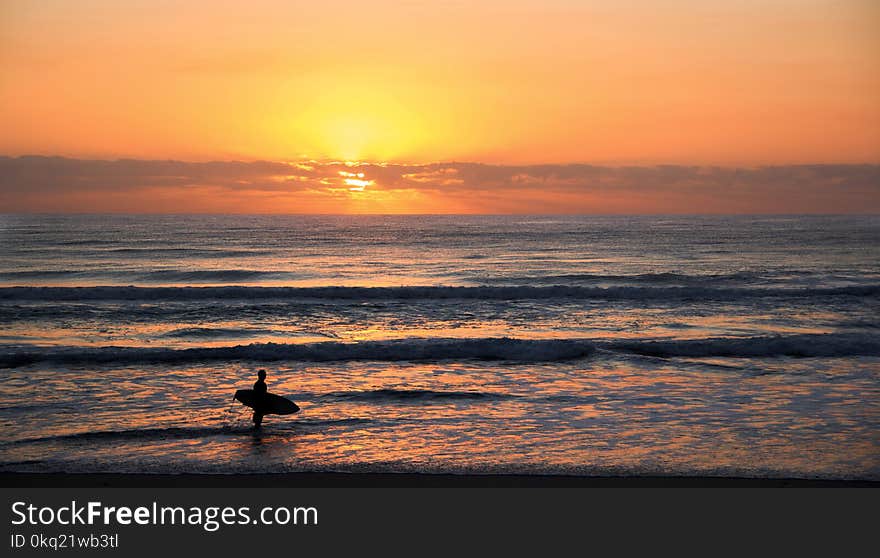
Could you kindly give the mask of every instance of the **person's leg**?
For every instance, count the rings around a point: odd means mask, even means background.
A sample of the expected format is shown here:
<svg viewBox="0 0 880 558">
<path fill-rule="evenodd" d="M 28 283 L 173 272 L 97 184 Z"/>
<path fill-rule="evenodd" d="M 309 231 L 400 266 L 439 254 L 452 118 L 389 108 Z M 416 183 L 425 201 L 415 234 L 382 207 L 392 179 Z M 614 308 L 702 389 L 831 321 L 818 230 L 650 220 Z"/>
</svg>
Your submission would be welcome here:
<svg viewBox="0 0 880 558">
<path fill-rule="evenodd" d="M 256 411 L 253 415 L 253 421 L 256 427 L 262 426 L 261 425 L 261 424 L 263 416 L 261 413 L 256 413 Z"/>
</svg>

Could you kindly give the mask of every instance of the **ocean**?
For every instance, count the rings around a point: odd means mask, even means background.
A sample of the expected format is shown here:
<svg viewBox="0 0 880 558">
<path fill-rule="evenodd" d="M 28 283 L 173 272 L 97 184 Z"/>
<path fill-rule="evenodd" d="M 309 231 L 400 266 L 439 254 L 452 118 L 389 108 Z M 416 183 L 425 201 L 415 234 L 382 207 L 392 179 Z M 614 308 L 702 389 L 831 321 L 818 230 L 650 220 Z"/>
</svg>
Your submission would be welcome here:
<svg viewBox="0 0 880 558">
<path fill-rule="evenodd" d="M 880 216 L 391 216 L 2 215 L 0 229 L 0 472 L 251 473 L 308 471 L 782 477 L 880 480 Z M 267 416 L 260 431 L 253 430 L 248 409 L 230 399 L 236 389 L 251 387 L 260 368 L 267 369 L 269 391 L 294 399 L 302 409 L 296 416 Z"/>
</svg>

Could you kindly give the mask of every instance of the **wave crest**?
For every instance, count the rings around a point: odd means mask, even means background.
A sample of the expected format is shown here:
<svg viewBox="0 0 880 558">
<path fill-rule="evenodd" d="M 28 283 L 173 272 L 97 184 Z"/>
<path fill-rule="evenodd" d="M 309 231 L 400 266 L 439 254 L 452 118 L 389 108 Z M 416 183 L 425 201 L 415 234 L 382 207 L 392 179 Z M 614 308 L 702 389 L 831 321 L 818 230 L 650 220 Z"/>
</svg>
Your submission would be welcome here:
<svg viewBox="0 0 880 558">
<path fill-rule="evenodd" d="M 430 361 L 453 360 L 506 360 L 535 362 L 569 360 L 585 357 L 593 352 L 594 346 L 590 341 L 573 339 L 535 340 L 502 338 L 455 339 L 437 338 L 361 342 L 357 343 L 326 342 L 306 344 L 259 343 L 226 347 L 180 349 L 133 347 L 111 347 L 91 348 L 73 347 L 38 349 L 17 349 L 0 356 L 0 368 L 14 368 L 41 362 L 72 365 L 152 363 L 175 364 L 205 361 L 247 360 L 256 361 L 302 361 L 319 362 L 342 361 Z"/>
<path fill-rule="evenodd" d="M 797 357 L 801 358 L 818 357 L 880 356 L 880 336 L 852 333 L 854 334 L 809 334 L 749 337 L 743 338 L 718 338 L 660 341 L 617 341 L 606 344 L 606 348 L 640 355 L 666 358 L 673 357 L 719 357 L 742 358 L 771 357 Z"/>
<path fill-rule="evenodd" d="M 14 368 L 39 363 L 66 365 L 180 364 L 215 361 L 300 362 L 384 361 L 388 362 L 409 361 L 413 362 L 463 360 L 530 362 L 552 362 L 581 359 L 592 355 L 596 348 L 615 353 L 626 353 L 664 358 L 681 357 L 719 357 L 742 358 L 769 357 L 825 357 L 880 356 L 880 336 L 860 333 L 806 334 L 736 338 L 718 338 L 675 340 L 618 340 L 478 338 L 457 339 L 445 338 L 417 338 L 349 343 L 331 341 L 305 344 L 258 343 L 223 347 L 177 349 L 141 347 L 110 347 L 90 348 L 76 347 L 42 348 L 17 346 L 0 356 L 0 368 Z"/>
<path fill-rule="evenodd" d="M 677 300 L 724 300 L 759 297 L 812 297 L 833 296 L 880 297 L 880 284 L 819 288 L 722 288 L 689 286 L 661 287 L 591 287 L 558 285 L 552 286 L 474 286 L 336 287 L 258 287 L 236 286 L 202 287 L 150 287 L 116 286 L 72 287 L 0 287 L 0 300 L 9 301 L 182 301 L 244 299 L 270 299 L 375 300 L 405 300 L 470 299 L 493 300 L 545 299 L 648 300 L 668 299 Z"/>
</svg>

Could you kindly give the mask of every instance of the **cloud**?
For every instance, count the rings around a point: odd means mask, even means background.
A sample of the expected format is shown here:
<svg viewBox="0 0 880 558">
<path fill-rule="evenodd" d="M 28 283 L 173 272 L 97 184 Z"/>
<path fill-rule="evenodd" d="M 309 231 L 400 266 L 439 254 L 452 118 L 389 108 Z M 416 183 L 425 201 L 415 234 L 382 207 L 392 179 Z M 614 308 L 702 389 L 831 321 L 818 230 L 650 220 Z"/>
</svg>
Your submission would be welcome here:
<svg viewBox="0 0 880 558">
<path fill-rule="evenodd" d="M 85 204 L 102 211 L 340 212 L 361 211 L 568 213 L 880 213 L 880 165 L 798 165 L 753 167 L 653 166 L 539 165 L 491 165 L 475 163 L 390 164 L 300 161 L 296 162 L 238 161 L 194 162 L 126 159 L 110 161 L 36 156 L 0 157 L 0 201 L 5 211 L 89 211 Z"/>
</svg>

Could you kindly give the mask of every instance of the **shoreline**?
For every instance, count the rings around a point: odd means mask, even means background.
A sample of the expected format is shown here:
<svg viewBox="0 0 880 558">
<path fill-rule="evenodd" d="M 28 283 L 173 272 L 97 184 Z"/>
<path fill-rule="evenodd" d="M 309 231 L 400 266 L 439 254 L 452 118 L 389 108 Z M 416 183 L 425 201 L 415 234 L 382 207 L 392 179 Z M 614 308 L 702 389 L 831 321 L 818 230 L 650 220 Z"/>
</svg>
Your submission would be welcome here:
<svg viewBox="0 0 880 558">
<path fill-rule="evenodd" d="M 22 488 L 156 488 L 164 487 L 185 488 L 266 488 L 281 487 L 304 488 L 820 488 L 880 488 L 880 481 L 835 479 L 767 478 L 690 476 L 590 476 L 490 474 L 365 473 L 314 472 L 289 473 L 225 474 L 75 473 L 0 473 L 0 486 Z"/>
</svg>

